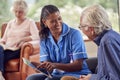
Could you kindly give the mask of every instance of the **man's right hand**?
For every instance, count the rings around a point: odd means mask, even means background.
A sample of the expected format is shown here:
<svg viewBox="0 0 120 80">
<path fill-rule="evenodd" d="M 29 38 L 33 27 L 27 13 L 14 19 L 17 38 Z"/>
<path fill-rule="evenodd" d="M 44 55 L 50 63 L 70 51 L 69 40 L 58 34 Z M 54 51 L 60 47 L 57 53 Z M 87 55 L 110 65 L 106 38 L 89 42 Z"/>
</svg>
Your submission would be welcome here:
<svg viewBox="0 0 120 80">
<path fill-rule="evenodd" d="M 90 80 L 90 78 L 92 74 L 87 74 L 89 75 L 81 75 L 79 80 Z"/>
</svg>

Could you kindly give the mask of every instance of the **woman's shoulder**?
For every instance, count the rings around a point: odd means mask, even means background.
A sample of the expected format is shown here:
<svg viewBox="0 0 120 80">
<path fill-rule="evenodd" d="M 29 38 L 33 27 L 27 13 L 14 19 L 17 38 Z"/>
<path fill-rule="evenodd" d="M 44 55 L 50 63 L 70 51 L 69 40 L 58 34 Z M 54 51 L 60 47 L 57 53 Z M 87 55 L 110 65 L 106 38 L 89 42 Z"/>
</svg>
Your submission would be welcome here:
<svg viewBox="0 0 120 80">
<path fill-rule="evenodd" d="M 23 23 L 26 24 L 31 25 L 35 25 L 35 21 L 34 20 L 30 18 L 26 18 L 25 22 Z"/>
<path fill-rule="evenodd" d="M 11 20 L 7 22 L 7 27 L 9 27 L 10 29 L 11 25 L 13 25 L 15 23 L 15 19 L 11 19 Z"/>
<path fill-rule="evenodd" d="M 76 34 L 76 33 L 80 33 L 80 31 L 78 29 L 70 27 L 70 32 Z"/>
<path fill-rule="evenodd" d="M 10 19 L 12 20 L 8 21 L 8 24 L 10 24 L 16 21 L 14 20 L 16 19 Z"/>
<path fill-rule="evenodd" d="M 62 27 L 64 28 L 70 32 L 70 33 L 75 32 L 79 32 L 79 30 L 70 26 L 69 26 L 65 23 L 62 24 L 66 27 Z"/>
<path fill-rule="evenodd" d="M 30 18 L 26 18 L 27 21 L 30 22 L 36 22 L 34 20 Z"/>
</svg>

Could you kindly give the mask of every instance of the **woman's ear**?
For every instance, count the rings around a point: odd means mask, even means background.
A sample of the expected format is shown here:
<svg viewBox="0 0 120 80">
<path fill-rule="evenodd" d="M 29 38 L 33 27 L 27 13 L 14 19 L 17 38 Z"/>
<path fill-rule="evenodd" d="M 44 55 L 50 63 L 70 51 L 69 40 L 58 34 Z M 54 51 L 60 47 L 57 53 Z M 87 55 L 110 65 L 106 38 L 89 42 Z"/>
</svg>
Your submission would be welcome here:
<svg viewBox="0 0 120 80">
<path fill-rule="evenodd" d="M 46 26 L 47 26 L 46 21 L 45 19 L 42 19 L 43 24 Z"/>
</svg>

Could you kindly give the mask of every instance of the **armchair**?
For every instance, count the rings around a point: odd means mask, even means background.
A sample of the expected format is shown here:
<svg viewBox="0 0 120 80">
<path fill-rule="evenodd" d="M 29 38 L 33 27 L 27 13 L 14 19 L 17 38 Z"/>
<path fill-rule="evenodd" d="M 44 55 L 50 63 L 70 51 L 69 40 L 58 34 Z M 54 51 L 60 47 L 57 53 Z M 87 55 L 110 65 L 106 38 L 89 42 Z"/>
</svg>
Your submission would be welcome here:
<svg viewBox="0 0 120 80">
<path fill-rule="evenodd" d="M 97 57 L 91 57 L 93 58 L 88 58 L 86 61 L 89 68 L 93 74 L 97 73 L 97 67 L 98 61 Z"/>
<path fill-rule="evenodd" d="M 23 63 L 22 58 L 23 57 L 33 62 L 39 62 L 39 41 L 30 41 L 32 42 L 27 42 L 24 44 L 23 45 L 21 48 L 20 54 L 20 58 L 18 59 L 13 59 L 9 61 L 5 64 L 5 71 L 4 75 L 6 80 L 25 80 L 27 76 L 33 73 L 35 73 L 35 71 L 34 70 Z M 4 23 L 3 25 L 2 23 L 1 32 L 1 37 L 2 37 L 6 28 L 7 24 L 8 23 Z M 38 22 L 36 22 L 36 24 L 39 30 L 40 30 L 40 23 Z"/>
</svg>

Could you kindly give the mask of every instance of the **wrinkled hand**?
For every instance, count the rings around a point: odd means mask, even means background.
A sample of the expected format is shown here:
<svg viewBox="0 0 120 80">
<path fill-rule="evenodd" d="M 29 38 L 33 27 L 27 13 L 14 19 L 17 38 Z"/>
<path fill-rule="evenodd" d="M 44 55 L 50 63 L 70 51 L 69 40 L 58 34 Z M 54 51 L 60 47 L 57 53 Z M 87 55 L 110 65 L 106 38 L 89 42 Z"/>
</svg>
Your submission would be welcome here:
<svg viewBox="0 0 120 80">
<path fill-rule="evenodd" d="M 45 62 L 41 63 L 38 67 L 37 65 L 37 68 L 45 68 L 47 71 L 52 72 L 55 67 L 55 65 L 53 63 L 49 62 Z"/>
<path fill-rule="evenodd" d="M 16 40 L 15 43 L 16 47 L 20 47 L 19 48 L 26 42 L 22 39 L 18 39 L 20 40 Z"/>
<path fill-rule="evenodd" d="M 84 75 L 81 75 L 79 80 L 90 80 L 91 74 L 86 75 L 88 76 Z"/>
<path fill-rule="evenodd" d="M 21 42 L 17 44 L 17 48 L 18 46 L 19 48 L 26 42 Z"/>
</svg>

